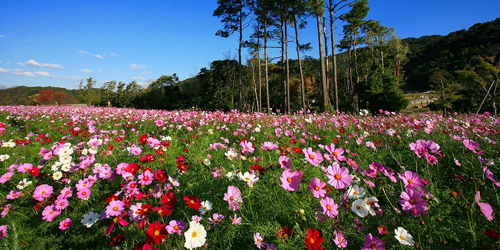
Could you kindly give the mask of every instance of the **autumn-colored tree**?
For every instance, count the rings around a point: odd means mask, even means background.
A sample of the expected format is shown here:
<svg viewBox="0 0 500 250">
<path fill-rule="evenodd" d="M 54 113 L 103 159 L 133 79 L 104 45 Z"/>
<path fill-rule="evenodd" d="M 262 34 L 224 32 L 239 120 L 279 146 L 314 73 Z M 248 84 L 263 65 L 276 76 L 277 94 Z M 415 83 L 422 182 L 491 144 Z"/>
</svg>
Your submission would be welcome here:
<svg viewBox="0 0 500 250">
<path fill-rule="evenodd" d="M 53 94 L 53 97 L 56 102 L 56 104 L 60 105 L 65 104 L 69 102 L 69 97 L 66 93 L 62 92 L 57 92 Z"/>
<path fill-rule="evenodd" d="M 37 101 L 37 103 L 41 104 L 48 105 L 52 104 L 54 100 L 54 94 L 52 89 L 48 89 L 44 90 L 38 90 L 38 96 L 36 97 Z"/>
</svg>

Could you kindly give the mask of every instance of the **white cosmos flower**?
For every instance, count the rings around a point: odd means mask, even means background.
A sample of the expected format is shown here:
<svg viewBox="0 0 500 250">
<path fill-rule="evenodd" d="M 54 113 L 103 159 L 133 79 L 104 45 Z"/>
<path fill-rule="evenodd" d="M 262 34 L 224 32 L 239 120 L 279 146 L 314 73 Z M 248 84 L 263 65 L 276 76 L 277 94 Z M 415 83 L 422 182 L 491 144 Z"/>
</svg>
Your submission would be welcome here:
<svg viewBox="0 0 500 250">
<path fill-rule="evenodd" d="M 73 148 L 67 146 L 60 148 L 58 151 L 59 158 L 60 157 L 64 156 L 68 156 L 72 154 L 73 154 L 74 151 Z"/>
<path fill-rule="evenodd" d="M 228 172 L 227 171 L 226 176 L 229 180 L 232 180 L 234 178 L 235 174 L 234 172 Z"/>
<path fill-rule="evenodd" d="M 99 214 L 92 212 L 89 213 L 84 215 L 83 219 L 81 221 L 82 224 L 88 228 L 90 228 L 98 219 Z"/>
<path fill-rule="evenodd" d="M 0 161 L 4 161 L 10 158 L 10 156 L 6 154 L 2 154 L 4 155 L 0 155 Z"/>
<path fill-rule="evenodd" d="M 20 190 L 24 189 L 26 187 L 32 183 L 32 181 L 27 181 L 27 180 L 25 177 L 23 180 L 19 182 L 19 183 L 16 187 Z"/>
<path fill-rule="evenodd" d="M 63 164 L 66 164 L 71 162 L 72 161 L 72 157 L 69 155 L 65 155 L 63 156 L 59 156 L 59 162 Z"/>
<path fill-rule="evenodd" d="M 238 176 L 240 179 L 240 180 L 244 181 L 249 185 L 256 183 L 259 179 L 255 174 L 251 174 L 248 172 L 243 173 L 242 175 L 241 171 L 238 175 Z"/>
<path fill-rule="evenodd" d="M 209 164 L 211 164 L 209 159 L 204 159 L 203 161 L 204 165 L 209 166 L 211 165 Z"/>
<path fill-rule="evenodd" d="M 202 215 L 203 215 L 207 212 L 212 210 L 213 206 L 213 205 L 209 200 L 201 202 L 201 206 L 202 205 L 198 210 L 201 214 Z"/>
<path fill-rule="evenodd" d="M 357 185 L 352 185 L 354 186 L 350 186 L 348 190 L 348 197 L 351 199 L 357 199 L 361 198 L 365 195 L 364 188 L 360 187 Z"/>
<path fill-rule="evenodd" d="M 184 245 L 187 249 L 191 249 L 203 246 L 205 244 L 206 240 L 206 231 L 204 227 L 200 224 L 195 221 L 191 221 L 189 224 L 189 228 L 184 234 L 186 240 Z"/>
<path fill-rule="evenodd" d="M 399 227 L 393 231 L 395 231 L 395 238 L 401 243 L 399 244 L 407 245 L 411 246 L 414 245 L 413 237 L 403 228 L 401 227 Z"/>
<path fill-rule="evenodd" d="M 376 213 L 372 206 L 371 206 L 374 202 L 378 202 L 378 199 L 375 197 L 367 197 L 365 198 L 364 199 L 365 205 L 368 211 L 372 216 L 376 215 Z"/>
<path fill-rule="evenodd" d="M 62 173 L 61 171 L 57 171 L 53 173 L 53 178 L 54 180 L 58 180 L 62 178 Z"/>
<path fill-rule="evenodd" d="M 368 210 L 363 199 L 359 199 L 355 201 L 354 201 L 351 207 L 352 211 L 357 214 L 357 215 L 361 217 L 366 217 L 364 216 L 368 215 Z"/>
<path fill-rule="evenodd" d="M 232 160 L 237 156 L 237 153 L 231 150 L 230 150 L 224 154 L 226 155 L 224 156 L 227 156 L 229 160 L 233 161 Z"/>
</svg>

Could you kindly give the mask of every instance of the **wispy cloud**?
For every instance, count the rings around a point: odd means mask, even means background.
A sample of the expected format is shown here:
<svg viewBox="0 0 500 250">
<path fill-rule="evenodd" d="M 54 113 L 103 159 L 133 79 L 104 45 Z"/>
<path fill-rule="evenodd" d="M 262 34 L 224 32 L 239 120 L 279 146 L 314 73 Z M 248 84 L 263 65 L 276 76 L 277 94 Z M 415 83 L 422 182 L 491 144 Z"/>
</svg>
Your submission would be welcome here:
<svg viewBox="0 0 500 250">
<path fill-rule="evenodd" d="M 145 78 L 138 76 L 140 77 L 131 77 L 132 80 L 137 81 L 143 81 L 144 79 Z"/>
<path fill-rule="evenodd" d="M 144 65 L 130 64 L 130 69 L 135 70 L 142 69 L 146 69 L 146 66 L 143 64 Z"/>
<path fill-rule="evenodd" d="M 152 74 L 152 73 L 150 70 L 149 72 L 145 72 L 141 73 L 141 76 L 146 76 Z"/>
<path fill-rule="evenodd" d="M 101 55 L 97 54 L 92 54 L 86 51 L 82 50 L 78 51 L 78 53 L 83 54 L 89 55 L 94 57 L 96 58 L 103 59 L 103 57 Z"/>
<path fill-rule="evenodd" d="M 118 57 L 118 55 L 114 53 L 110 53 L 111 56 Z"/>
<path fill-rule="evenodd" d="M 41 63 L 41 64 L 32 59 L 31 59 L 23 63 L 16 63 L 17 65 L 24 66 L 39 67 L 43 68 L 56 69 L 63 69 L 63 67 L 61 65 L 49 63 Z"/>
<path fill-rule="evenodd" d="M 99 69 L 98 72 L 101 73 L 104 71 L 101 69 Z"/>
<path fill-rule="evenodd" d="M 94 71 L 87 69 L 80 69 L 82 72 L 87 73 L 91 73 Z"/>
<path fill-rule="evenodd" d="M 5 74 L 10 74 L 18 76 L 22 76 L 33 77 L 41 76 L 50 78 L 54 78 L 54 75 L 51 74 L 47 72 L 41 71 L 34 72 L 24 71 L 21 69 L 5 69 L 0 67 L 0 74 L 7 73 Z"/>
<path fill-rule="evenodd" d="M 6 38 L 6 36 L 4 35 L 0 35 L 0 38 Z"/>
</svg>

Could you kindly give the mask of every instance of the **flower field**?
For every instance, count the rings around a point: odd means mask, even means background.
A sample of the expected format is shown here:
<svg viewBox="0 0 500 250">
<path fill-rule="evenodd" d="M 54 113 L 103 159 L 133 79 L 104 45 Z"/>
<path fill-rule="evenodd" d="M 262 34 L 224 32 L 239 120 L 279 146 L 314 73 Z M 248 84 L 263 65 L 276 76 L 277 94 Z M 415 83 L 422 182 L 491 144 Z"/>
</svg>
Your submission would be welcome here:
<svg viewBox="0 0 500 250">
<path fill-rule="evenodd" d="M 106 108 L 3 106 L 0 110 L 0 239 L 0 248 L 7 249 L 336 249 L 500 249 L 500 227 L 496 217 L 500 207 L 500 146 L 500 118 L 488 115 L 454 114 L 447 116 L 431 113 L 408 116 L 381 111 L 378 115 L 319 114 L 306 112 L 292 115 L 228 112 L 167 111 Z"/>
</svg>

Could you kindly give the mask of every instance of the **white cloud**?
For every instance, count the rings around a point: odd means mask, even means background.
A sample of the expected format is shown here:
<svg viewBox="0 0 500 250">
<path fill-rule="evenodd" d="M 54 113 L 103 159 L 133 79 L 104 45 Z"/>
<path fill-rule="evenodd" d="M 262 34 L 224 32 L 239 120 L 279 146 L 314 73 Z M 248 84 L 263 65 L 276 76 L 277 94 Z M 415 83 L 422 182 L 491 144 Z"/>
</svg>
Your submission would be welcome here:
<svg viewBox="0 0 500 250">
<path fill-rule="evenodd" d="M 74 76 L 57 76 L 56 78 L 62 79 L 66 79 L 75 81 L 79 81 L 84 78 L 80 77 Z"/>
<path fill-rule="evenodd" d="M 144 65 L 130 64 L 130 69 L 135 70 L 142 69 L 146 69 L 146 66 L 143 64 Z"/>
<path fill-rule="evenodd" d="M 118 57 L 118 55 L 114 53 L 110 53 L 111 56 Z"/>
<path fill-rule="evenodd" d="M 143 81 L 144 79 L 145 78 L 138 76 L 140 77 L 132 77 L 131 79 L 135 81 Z"/>
<path fill-rule="evenodd" d="M 6 36 L 4 35 L 0 35 L 0 38 L 6 38 Z"/>
<path fill-rule="evenodd" d="M 81 51 L 78 51 L 78 53 L 83 54 L 89 55 L 100 59 L 104 59 L 103 58 L 101 55 L 97 54 L 95 55 L 83 50 L 79 50 Z"/>
<path fill-rule="evenodd" d="M 63 67 L 61 65 L 49 63 L 43 63 L 41 64 L 32 59 L 31 59 L 23 63 L 16 63 L 17 65 L 24 66 L 39 67 L 43 68 L 56 69 L 63 69 Z"/>
<path fill-rule="evenodd" d="M 54 78 L 54 76 L 47 72 L 41 71 L 34 72 L 24 71 L 20 69 L 5 69 L 0 67 L 0 74 L 6 73 L 18 76 L 23 76 L 32 77 L 41 76 L 50 78 Z"/>
<path fill-rule="evenodd" d="M 98 72 L 101 73 L 104 71 L 101 69 L 99 69 Z"/>
<path fill-rule="evenodd" d="M 153 73 L 149 71 L 150 72 L 145 72 L 141 73 L 141 76 L 145 76 Z"/>
<path fill-rule="evenodd" d="M 92 73 L 92 70 L 86 69 L 81 69 L 82 72 L 87 73 Z"/>
<path fill-rule="evenodd" d="M 114 71 L 110 71 L 110 73 L 114 74 L 115 72 Z"/>
<path fill-rule="evenodd" d="M 4 63 L 1 61 L 0 59 L 0 63 Z"/>
</svg>

